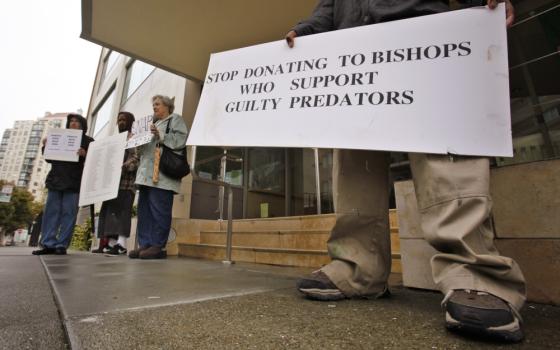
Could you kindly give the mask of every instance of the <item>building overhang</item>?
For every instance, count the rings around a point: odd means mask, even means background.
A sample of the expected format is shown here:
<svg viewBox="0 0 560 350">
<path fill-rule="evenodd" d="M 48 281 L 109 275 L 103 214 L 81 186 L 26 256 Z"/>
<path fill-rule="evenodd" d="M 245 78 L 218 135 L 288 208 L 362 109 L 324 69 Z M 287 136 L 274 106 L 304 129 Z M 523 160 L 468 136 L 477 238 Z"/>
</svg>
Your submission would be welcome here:
<svg viewBox="0 0 560 350">
<path fill-rule="evenodd" d="M 210 54 L 223 51 L 281 39 L 296 23 L 308 17 L 318 0 L 290 0 L 274 1 L 252 0 L 169 0 L 165 1 L 143 0 L 82 0 L 82 38 L 185 77 L 201 81 L 205 77 Z"/>
</svg>

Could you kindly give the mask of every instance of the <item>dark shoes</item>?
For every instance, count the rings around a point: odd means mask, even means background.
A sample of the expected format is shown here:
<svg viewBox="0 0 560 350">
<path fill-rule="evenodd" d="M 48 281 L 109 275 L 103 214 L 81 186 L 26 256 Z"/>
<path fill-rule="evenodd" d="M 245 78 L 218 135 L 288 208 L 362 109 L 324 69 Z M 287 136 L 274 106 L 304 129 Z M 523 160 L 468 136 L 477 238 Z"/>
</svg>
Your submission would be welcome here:
<svg viewBox="0 0 560 350">
<path fill-rule="evenodd" d="M 31 253 L 34 255 L 42 255 L 51 254 L 55 254 L 55 248 L 53 248 L 43 247 L 44 248 L 37 250 L 35 250 Z"/>
<path fill-rule="evenodd" d="M 444 300 L 442 304 L 445 312 L 445 318 L 446 326 L 449 330 L 487 337 L 508 342 L 518 342 L 522 340 L 524 336 L 521 326 L 521 318 L 506 302 L 499 298 L 490 294 L 482 292 L 466 290 L 454 290 Z"/>
<path fill-rule="evenodd" d="M 325 273 L 319 270 L 306 277 L 300 279 L 297 283 L 297 289 L 306 297 L 313 300 L 326 301 L 335 301 L 348 298 L 329 278 Z M 354 298 L 376 299 L 391 296 L 388 287 L 386 286 L 382 292 L 374 294 L 357 296 Z"/>
<path fill-rule="evenodd" d="M 133 250 L 128 253 L 128 257 L 131 259 L 138 259 L 141 251 L 147 249 L 146 247 L 140 247 L 137 249 Z"/>
<path fill-rule="evenodd" d="M 42 249 L 33 251 L 32 254 L 35 255 L 45 255 L 49 254 L 62 255 L 67 255 L 66 248 L 62 247 L 51 248 L 47 247 L 43 247 Z"/>
<path fill-rule="evenodd" d="M 99 254 L 104 253 L 104 250 L 105 248 L 101 246 L 99 247 L 98 248 L 91 251 L 93 253 Z"/>
<path fill-rule="evenodd" d="M 110 249 L 105 250 L 105 253 L 109 255 L 116 255 L 114 256 L 121 255 L 126 255 L 127 251 L 127 249 L 123 247 L 119 244 L 115 244 L 114 246 L 109 248 Z"/>
<path fill-rule="evenodd" d="M 153 246 L 146 249 L 140 251 L 139 256 L 140 259 L 164 259 L 168 256 L 167 255 L 166 251 L 164 251 L 159 247 Z"/>
<path fill-rule="evenodd" d="M 130 259 L 166 259 L 167 257 L 167 252 L 158 247 L 139 247 L 138 249 L 130 251 L 128 255 Z"/>
<path fill-rule="evenodd" d="M 484 337 L 507 342 L 520 342 L 524 337 L 521 325 L 521 316 L 503 300 L 488 293 L 466 290 L 455 290 L 446 296 L 442 304 L 445 312 L 446 327 L 450 330 Z M 297 285 L 298 290 L 307 298 L 322 301 L 335 301 L 348 298 L 328 277 L 324 272 L 319 270 L 314 272 L 309 276 L 298 280 Z M 376 295 L 366 296 L 358 296 L 366 298 L 378 298 L 391 295 L 386 287 L 383 292 Z"/>
<path fill-rule="evenodd" d="M 325 301 L 335 301 L 350 298 L 343 293 L 329 278 L 325 273 L 319 270 L 306 277 L 299 279 L 296 284 L 297 288 L 306 298 L 314 300 Z M 354 298 L 376 299 L 384 297 L 389 297 L 390 293 L 387 285 L 382 292 L 374 294 L 357 296 Z"/>
<path fill-rule="evenodd" d="M 326 275 L 321 271 L 319 270 L 306 277 L 299 279 L 296 285 L 298 290 L 306 297 L 310 299 L 324 301 L 333 301 L 345 299 L 346 297 Z"/>
<path fill-rule="evenodd" d="M 107 248 L 109 248 L 108 243 L 108 239 L 106 238 L 101 238 L 99 242 L 99 247 L 96 249 L 92 250 L 92 253 L 96 253 L 100 254 L 102 253 L 106 253 Z"/>
</svg>

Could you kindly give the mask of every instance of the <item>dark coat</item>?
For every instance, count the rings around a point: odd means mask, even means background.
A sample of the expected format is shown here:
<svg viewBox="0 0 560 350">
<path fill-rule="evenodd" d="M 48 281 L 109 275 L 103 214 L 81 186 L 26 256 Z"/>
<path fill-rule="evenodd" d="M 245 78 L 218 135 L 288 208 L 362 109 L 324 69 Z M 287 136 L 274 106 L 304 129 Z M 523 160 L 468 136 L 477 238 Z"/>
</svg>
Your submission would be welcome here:
<svg viewBox="0 0 560 350">
<path fill-rule="evenodd" d="M 301 36 L 377 23 L 449 11 L 449 0 L 346 0 L 320 0 L 311 17 L 301 22 L 292 29 L 300 36 Z M 468 6 L 479 6 L 487 3 L 485 0 L 460 0 L 458 1 Z"/>
<path fill-rule="evenodd" d="M 85 161 L 85 157 L 79 157 L 79 162 L 55 161 L 46 160 L 53 166 L 47 176 L 46 183 L 47 189 L 51 190 L 73 192 L 80 192 L 81 180 Z M 79 114 L 68 114 L 67 119 L 66 128 L 69 128 L 71 118 L 74 117 L 79 119 L 82 126 L 83 135 L 81 141 L 81 148 L 85 148 L 86 152 L 90 144 L 94 139 L 86 135 L 87 129 L 87 120 Z"/>
</svg>

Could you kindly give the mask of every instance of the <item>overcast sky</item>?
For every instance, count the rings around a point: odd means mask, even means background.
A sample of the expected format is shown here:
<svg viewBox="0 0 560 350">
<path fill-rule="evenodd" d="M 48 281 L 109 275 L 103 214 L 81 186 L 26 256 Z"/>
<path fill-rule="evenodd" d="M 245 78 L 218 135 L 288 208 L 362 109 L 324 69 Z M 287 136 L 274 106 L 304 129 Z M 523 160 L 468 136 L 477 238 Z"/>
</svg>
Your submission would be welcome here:
<svg viewBox="0 0 560 350">
<path fill-rule="evenodd" d="M 0 138 L 6 128 L 12 128 L 14 120 L 33 120 L 44 115 L 48 111 L 53 113 L 77 111 L 80 107 L 86 114 L 88 107 L 101 47 L 79 38 L 81 30 L 81 1 L 77 0 L 18 0 L 14 1 L 2 1 L 2 7 L 0 11 L 0 42 L 2 46 L 0 57 Z"/>
</svg>

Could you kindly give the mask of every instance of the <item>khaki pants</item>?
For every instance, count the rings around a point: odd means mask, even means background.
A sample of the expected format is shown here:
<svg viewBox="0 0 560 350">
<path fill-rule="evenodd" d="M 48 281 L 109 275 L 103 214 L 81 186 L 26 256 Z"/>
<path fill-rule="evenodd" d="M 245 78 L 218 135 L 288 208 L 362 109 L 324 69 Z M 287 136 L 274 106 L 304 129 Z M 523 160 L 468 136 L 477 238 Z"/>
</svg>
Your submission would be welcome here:
<svg viewBox="0 0 560 350">
<path fill-rule="evenodd" d="M 487 292 L 505 300 L 519 311 L 525 302 L 525 282 L 520 268 L 512 259 L 500 256 L 493 242 L 494 237 L 490 216 L 492 202 L 489 193 L 489 161 L 485 158 L 463 157 L 452 158 L 440 155 L 411 154 L 409 156 L 425 239 L 440 252 L 431 259 L 432 273 L 435 282 L 443 294 L 455 289 L 469 289 Z M 336 222 L 328 242 L 328 248 L 332 261 L 321 269 L 344 294 L 350 297 L 377 294 L 385 289 L 391 268 L 391 258 L 388 213 L 389 192 L 388 153 L 371 151 L 335 150 L 333 169 L 333 192 L 336 216 Z"/>
</svg>

